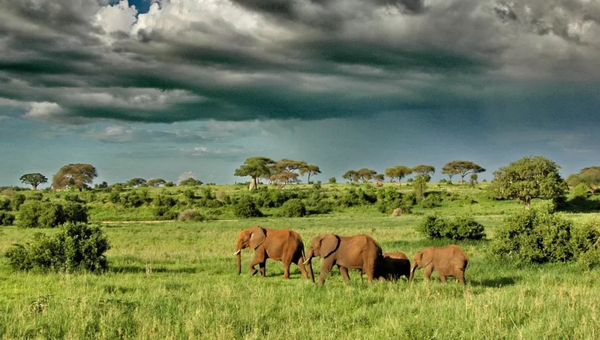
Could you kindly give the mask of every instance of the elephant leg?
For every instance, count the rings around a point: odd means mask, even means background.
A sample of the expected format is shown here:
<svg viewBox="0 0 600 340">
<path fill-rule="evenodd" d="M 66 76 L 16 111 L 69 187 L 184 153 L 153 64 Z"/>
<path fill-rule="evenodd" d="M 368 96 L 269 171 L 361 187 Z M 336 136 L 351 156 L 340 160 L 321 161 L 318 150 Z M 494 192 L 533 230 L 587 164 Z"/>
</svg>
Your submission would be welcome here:
<svg viewBox="0 0 600 340">
<path fill-rule="evenodd" d="M 446 276 L 444 275 L 440 275 L 440 278 L 441 282 L 446 283 L 447 283 Z"/>
<path fill-rule="evenodd" d="M 428 266 L 425 268 L 424 275 L 425 281 L 428 281 L 432 273 L 433 269 L 433 267 L 432 266 Z"/>
<path fill-rule="evenodd" d="M 284 269 L 284 274 L 283 279 L 289 279 L 289 273 L 290 269 L 291 261 L 283 261 Z"/>
<path fill-rule="evenodd" d="M 252 261 L 249 266 L 250 268 L 251 274 L 254 275 L 258 272 L 255 268 L 255 267 L 258 263 L 261 267 L 261 273 L 265 272 L 264 271 L 264 264 L 266 261 L 266 257 L 264 253 L 264 252 L 257 251 L 256 250 L 254 259 Z"/>
<path fill-rule="evenodd" d="M 302 256 L 300 256 L 295 262 L 298 266 L 300 269 L 302 276 L 303 280 L 304 279 L 308 278 L 307 272 L 305 268 L 304 261 L 304 257 Z"/>
<path fill-rule="evenodd" d="M 263 262 L 259 263 L 260 270 L 261 274 L 262 275 L 260 276 L 264 278 L 266 275 L 266 260 Z"/>
<path fill-rule="evenodd" d="M 467 284 L 465 282 L 464 271 L 462 270 L 457 270 L 457 272 L 455 276 L 459 281 L 462 285 L 463 285 Z"/>
<path fill-rule="evenodd" d="M 343 278 L 346 283 L 348 283 L 350 280 L 348 272 L 348 268 L 339 266 L 340 273 L 341 273 Z"/>
<path fill-rule="evenodd" d="M 334 262 L 333 260 L 325 259 L 322 264 L 319 282 L 319 285 L 323 285 L 325 281 L 325 278 L 329 271 L 330 271 L 334 264 Z"/>
</svg>

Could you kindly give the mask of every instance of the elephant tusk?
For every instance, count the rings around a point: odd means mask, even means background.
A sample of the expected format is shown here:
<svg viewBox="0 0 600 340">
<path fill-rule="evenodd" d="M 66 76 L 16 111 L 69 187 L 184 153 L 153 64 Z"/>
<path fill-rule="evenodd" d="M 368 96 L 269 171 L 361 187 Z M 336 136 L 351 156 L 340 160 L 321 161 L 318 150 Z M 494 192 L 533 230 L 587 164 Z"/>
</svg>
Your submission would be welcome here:
<svg viewBox="0 0 600 340">
<path fill-rule="evenodd" d="M 308 259 L 304 261 L 304 262 L 302 263 L 306 265 L 309 261 L 311 259 Z"/>
<path fill-rule="evenodd" d="M 235 252 L 234 255 L 238 255 L 241 251 L 242 250 L 239 250 Z"/>
</svg>

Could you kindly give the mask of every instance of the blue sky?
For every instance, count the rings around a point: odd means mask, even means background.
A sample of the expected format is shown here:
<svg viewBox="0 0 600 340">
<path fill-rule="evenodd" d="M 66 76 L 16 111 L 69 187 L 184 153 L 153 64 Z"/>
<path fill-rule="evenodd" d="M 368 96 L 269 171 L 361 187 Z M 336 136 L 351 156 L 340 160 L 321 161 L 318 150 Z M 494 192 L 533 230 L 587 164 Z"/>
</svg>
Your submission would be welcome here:
<svg viewBox="0 0 600 340">
<path fill-rule="evenodd" d="M 274 0 L 215 0 L 127 1 L 63 0 L 50 3 L 0 1 L 0 185 L 19 185 L 18 177 L 27 172 L 41 172 L 49 178 L 67 163 L 92 163 L 99 171 L 98 181 L 119 182 L 135 177 L 177 180 L 182 173 L 191 172 L 205 182 L 230 183 L 247 180 L 232 175 L 248 156 L 300 159 L 321 167 L 322 173 L 314 180 L 340 179 L 345 170 L 366 167 L 379 171 L 395 165 L 433 164 L 438 170 L 452 160 L 472 160 L 488 170 L 480 176 L 491 180 L 493 171 L 524 156 L 543 155 L 561 164 L 565 176 L 587 166 L 597 165 L 600 94 L 600 3 L 580 0 L 560 1 L 525 0 L 517 4 L 500 1 L 452 0 L 301 0 L 293 2 Z"/>
</svg>

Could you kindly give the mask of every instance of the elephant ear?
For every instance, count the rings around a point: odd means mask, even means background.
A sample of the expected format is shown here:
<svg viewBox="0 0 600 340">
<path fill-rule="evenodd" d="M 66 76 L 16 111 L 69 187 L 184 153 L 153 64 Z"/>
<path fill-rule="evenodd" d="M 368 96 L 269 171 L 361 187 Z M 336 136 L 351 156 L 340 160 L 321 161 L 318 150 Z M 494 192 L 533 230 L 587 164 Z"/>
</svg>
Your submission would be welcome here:
<svg viewBox="0 0 600 340">
<path fill-rule="evenodd" d="M 339 246 L 340 240 L 338 236 L 333 234 L 328 234 L 330 235 L 326 235 L 321 239 L 320 252 L 322 258 L 326 258 L 336 251 Z"/>
<path fill-rule="evenodd" d="M 257 248 L 265 241 L 266 237 L 266 231 L 262 228 L 258 226 L 254 226 L 252 230 L 251 236 L 249 242 L 250 248 L 254 250 Z"/>
<path fill-rule="evenodd" d="M 425 267 L 430 264 L 433 260 L 433 253 L 432 249 L 427 249 L 423 251 L 422 251 L 420 255 L 421 255 L 420 261 L 420 265 L 421 267 Z"/>
</svg>

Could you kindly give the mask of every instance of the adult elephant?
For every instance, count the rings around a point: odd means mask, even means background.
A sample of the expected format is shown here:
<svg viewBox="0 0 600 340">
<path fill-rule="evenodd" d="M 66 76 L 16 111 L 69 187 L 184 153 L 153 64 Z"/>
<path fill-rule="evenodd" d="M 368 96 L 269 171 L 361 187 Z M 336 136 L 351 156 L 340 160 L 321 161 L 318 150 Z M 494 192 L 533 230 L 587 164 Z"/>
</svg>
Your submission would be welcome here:
<svg viewBox="0 0 600 340">
<path fill-rule="evenodd" d="M 469 264 L 469 260 L 463 249 L 456 245 L 451 245 L 444 247 L 431 247 L 420 251 L 415 254 L 411 268 L 409 281 L 413 281 L 415 269 L 425 268 L 424 276 L 427 281 L 430 277 L 433 270 L 437 271 L 442 282 L 447 282 L 445 277 L 452 276 L 456 277 L 464 286 L 465 282 L 465 271 Z"/>
<path fill-rule="evenodd" d="M 319 282 L 320 285 L 324 284 L 326 275 L 334 265 L 338 265 L 344 280 L 349 282 L 348 269 L 359 269 L 367 274 L 369 282 L 373 281 L 376 262 L 382 258 L 382 249 L 374 239 L 367 235 L 357 235 L 349 237 L 345 237 L 332 234 L 326 234 L 312 238 L 307 252 L 305 261 L 312 273 L 312 257 L 317 256 L 323 258 Z"/>
<path fill-rule="evenodd" d="M 304 265 L 304 244 L 299 234 L 293 230 L 285 229 L 268 229 L 257 226 L 252 227 L 241 231 L 237 240 L 236 251 L 238 276 L 241 272 L 241 253 L 242 249 L 249 248 L 255 251 L 255 256 L 250 265 L 251 274 L 254 275 L 258 272 L 255 267 L 258 263 L 261 273 L 261 277 L 265 277 L 265 268 L 266 260 L 270 259 L 283 262 L 284 266 L 284 279 L 289 279 L 289 270 L 291 263 L 297 264 L 301 271 L 303 279 L 308 277 Z M 312 269 L 309 265 L 309 271 L 308 276 L 314 283 L 314 277 Z"/>
</svg>

